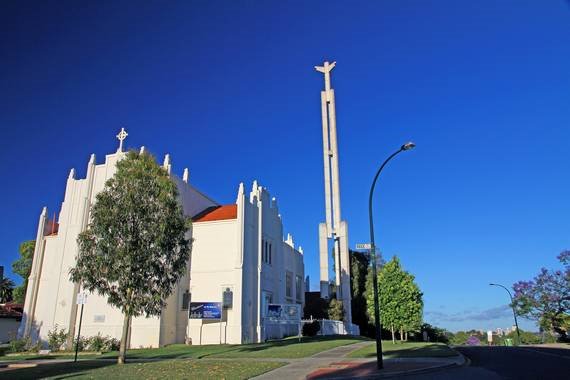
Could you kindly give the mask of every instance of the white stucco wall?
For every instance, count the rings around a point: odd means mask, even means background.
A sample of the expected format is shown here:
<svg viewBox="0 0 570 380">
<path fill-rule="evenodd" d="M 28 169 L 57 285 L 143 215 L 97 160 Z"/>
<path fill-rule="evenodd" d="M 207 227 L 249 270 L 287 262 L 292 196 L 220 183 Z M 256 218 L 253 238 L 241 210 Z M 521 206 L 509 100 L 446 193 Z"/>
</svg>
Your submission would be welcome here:
<svg viewBox="0 0 570 380">
<path fill-rule="evenodd" d="M 22 336 L 28 330 L 32 339 L 47 340 L 47 333 L 56 327 L 65 329 L 75 335 L 79 322 L 79 308 L 76 304 L 76 295 L 81 289 L 69 280 L 69 270 L 74 266 L 77 253 L 77 237 L 87 226 L 90 204 L 94 204 L 97 193 L 103 189 L 106 181 L 114 175 L 117 161 L 124 157 L 123 152 L 106 155 L 104 164 L 96 165 L 94 155 L 90 158 L 85 179 L 76 179 L 72 169 L 66 184 L 64 199 L 58 218 L 59 228 L 57 234 L 49 236 L 50 231 L 43 231 L 44 225 L 41 217 L 38 229 L 38 247 L 34 257 L 33 272 L 30 276 L 24 311 L 24 315 L 19 331 Z M 187 314 L 180 311 L 178 301 L 184 291 L 189 288 L 189 276 L 185 275 L 169 299 L 161 317 L 138 317 L 133 319 L 130 340 L 131 347 L 155 347 L 176 342 L 183 343 L 186 337 L 187 321 Z M 117 338 L 121 337 L 123 322 L 123 315 L 119 310 L 108 305 L 105 298 L 91 293 L 84 310 L 81 335 L 88 337 L 99 333 Z M 172 176 L 178 186 L 185 215 L 189 217 L 209 207 L 217 205 L 216 203 L 176 176 Z M 44 212 L 44 223 L 48 214 Z M 187 237 L 191 238 L 191 231 Z"/>
<path fill-rule="evenodd" d="M 192 344 L 247 343 L 264 340 L 263 321 L 266 303 L 303 303 L 305 297 L 295 298 L 295 275 L 304 278 L 303 254 L 295 249 L 291 237 L 284 243 L 282 221 L 276 201 L 271 199 L 269 193 L 255 182 L 247 196 L 241 183 L 236 201 L 238 215 L 232 219 L 195 222 L 187 237 L 193 238 L 193 248 L 186 275 L 180 279 L 160 317 L 139 317 L 133 319 L 129 347 L 155 347 L 192 340 Z M 49 235 L 51 231 L 44 231 L 49 213 L 44 209 L 39 222 L 36 249 L 30 277 L 20 335 L 30 334 L 33 339 L 39 338 L 46 341 L 48 332 L 57 326 L 75 334 L 79 323 L 80 308 L 76 304 L 76 295 L 81 289 L 69 280 L 69 270 L 74 266 L 77 253 L 77 235 L 87 227 L 90 205 L 94 203 L 96 194 L 104 188 L 105 182 L 115 174 L 117 161 L 125 156 L 122 152 L 106 155 L 104 163 L 97 165 L 92 155 L 85 179 L 76 179 L 73 170 L 67 180 L 64 199 L 58 219 L 59 227 L 57 234 Z M 81 336 L 89 337 L 99 333 L 120 339 L 123 325 L 123 315 L 119 310 L 107 304 L 106 298 L 91 293 L 84 308 Z M 225 311 L 222 322 L 216 321 L 188 320 L 188 310 L 182 307 L 184 292 L 190 291 L 192 302 L 222 302 L 222 292 L 229 287 L 233 293 L 233 306 Z M 178 186 L 185 215 L 191 217 L 219 205 L 187 183 L 187 175 L 182 179 L 172 175 Z M 285 277 L 288 270 L 293 276 L 293 298 L 286 298 Z M 266 260 L 266 244 L 271 245 L 271 261 Z M 170 171 L 169 158 L 163 166 Z"/>
</svg>

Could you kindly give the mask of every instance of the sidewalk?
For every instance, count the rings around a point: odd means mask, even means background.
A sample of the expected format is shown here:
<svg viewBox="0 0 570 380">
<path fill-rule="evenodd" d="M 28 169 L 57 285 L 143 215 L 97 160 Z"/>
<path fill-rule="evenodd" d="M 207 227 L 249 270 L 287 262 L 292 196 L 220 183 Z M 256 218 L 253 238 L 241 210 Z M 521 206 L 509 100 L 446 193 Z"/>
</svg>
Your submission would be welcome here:
<svg viewBox="0 0 570 380">
<path fill-rule="evenodd" d="M 314 380 L 319 379 L 337 379 L 370 378 L 381 378 L 433 370 L 464 365 L 466 361 L 462 355 L 448 358 L 392 358 L 384 359 L 384 369 L 377 370 L 376 358 L 357 359 L 345 357 L 351 352 L 374 343 L 375 342 L 363 342 L 339 347 L 319 353 L 311 357 L 292 361 L 288 360 L 289 364 L 254 378 L 258 380 L 291 379 L 309 379 Z"/>
</svg>

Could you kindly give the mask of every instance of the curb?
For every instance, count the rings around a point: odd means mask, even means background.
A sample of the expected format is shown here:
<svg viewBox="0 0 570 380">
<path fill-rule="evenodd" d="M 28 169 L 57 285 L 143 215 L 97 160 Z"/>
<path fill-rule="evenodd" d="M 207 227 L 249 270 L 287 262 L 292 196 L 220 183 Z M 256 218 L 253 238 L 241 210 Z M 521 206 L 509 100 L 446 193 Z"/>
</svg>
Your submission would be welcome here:
<svg viewBox="0 0 570 380">
<path fill-rule="evenodd" d="M 469 366 L 471 363 L 470 359 L 469 359 L 459 352 L 454 350 L 461 359 L 461 363 L 449 363 L 434 365 L 427 367 L 417 369 L 379 373 L 356 377 L 352 376 L 339 376 L 323 377 L 323 379 L 337 380 L 360 379 L 394 378 L 418 374 L 435 372 L 447 369 Z M 423 358 L 413 358 L 419 361 Z M 400 361 L 402 358 L 394 359 Z"/>
</svg>

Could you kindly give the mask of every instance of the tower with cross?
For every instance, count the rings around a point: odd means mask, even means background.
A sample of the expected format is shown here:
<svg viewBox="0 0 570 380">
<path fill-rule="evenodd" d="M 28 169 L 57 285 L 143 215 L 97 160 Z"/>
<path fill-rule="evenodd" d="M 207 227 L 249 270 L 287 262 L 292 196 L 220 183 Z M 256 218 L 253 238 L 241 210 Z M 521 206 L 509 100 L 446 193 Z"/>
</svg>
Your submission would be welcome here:
<svg viewBox="0 0 570 380">
<path fill-rule="evenodd" d="M 335 275 L 334 283 L 336 290 L 336 298 L 342 302 L 346 322 L 351 323 L 350 266 L 348 244 L 348 231 L 347 222 L 341 219 L 340 193 L 337 138 L 334 90 L 331 87 L 330 73 L 337 63 L 325 61 L 323 66 L 315 66 L 316 70 L 324 74 L 325 89 L 321 93 L 324 175 L 326 223 L 319 223 L 320 286 L 321 297 L 326 299 L 330 298 L 329 269 L 329 256 L 328 252 L 329 240 L 332 240 Z"/>
</svg>

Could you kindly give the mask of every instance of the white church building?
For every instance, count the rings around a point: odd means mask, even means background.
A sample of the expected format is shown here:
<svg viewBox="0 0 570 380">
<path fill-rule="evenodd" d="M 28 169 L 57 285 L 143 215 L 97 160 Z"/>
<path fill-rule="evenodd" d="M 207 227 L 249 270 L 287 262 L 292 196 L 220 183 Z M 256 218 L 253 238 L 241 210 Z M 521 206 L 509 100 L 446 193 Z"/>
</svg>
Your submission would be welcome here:
<svg viewBox="0 0 570 380">
<path fill-rule="evenodd" d="M 267 190 L 255 181 L 248 193 L 242 184 L 238 185 L 235 203 L 220 204 L 197 190 L 189 181 L 188 168 L 181 178 L 171 173 L 171 177 L 177 184 L 185 216 L 192 217 L 193 223 L 189 235 L 193 240 L 191 257 L 187 265 L 187 273 L 178 283 L 159 317 L 133 317 L 129 340 L 130 348 L 157 347 L 175 343 L 206 344 L 226 343 L 231 344 L 259 342 L 297 331 L 297 326 L 276 326 L 271 324 L 266 316 L 269 304 L 298 305 L 301 312 L 304 301 L 304 264 L 302 247 L 296 248 L 290 235 L 285 239 L 282 221 L 276 199 L 271 197 Z M 78 294 L 82 293 L 80 285 L 69 281 L 69 270 L 74 266 L 78 252 L 77 237 L 89 224 L 90 209 L 98 192 L 104 189 L 105 182 L 115 174 L 117 161 L 125 156 L 121 145 L 127 134 L 123 129 L 118 136 L 120 142 L 119 149 L 114 153 L 106 155 L 104 162 L 97 165 L 95 155 L 90 156 L 85 178 L 78 179 L 72 168 L 66 183 L 64 199 L 57 220 L 50 218 L 46 207 L 42 211 L 39 219 L 33 263 L 29 278 L 22 322 L 18 334 L 47 342 L 47 333 L 55 328 L 64 328 L 72 335 L 76 335 L 79 324 L 81 307 L 78 303 Z M 107 304 L 106 298 L 95 294 L 88 294 L 83 309 L 81 335 L 87 337 L 99 334 L 121 339 L 123 316 L 119 310 Z M 201 303 L 223 304 L 220 319 L 189 319 L 191 306 Z M 163 166 L 170 174 L 171 170 L 170 156 L 166 155 Z"/>
</svg>

